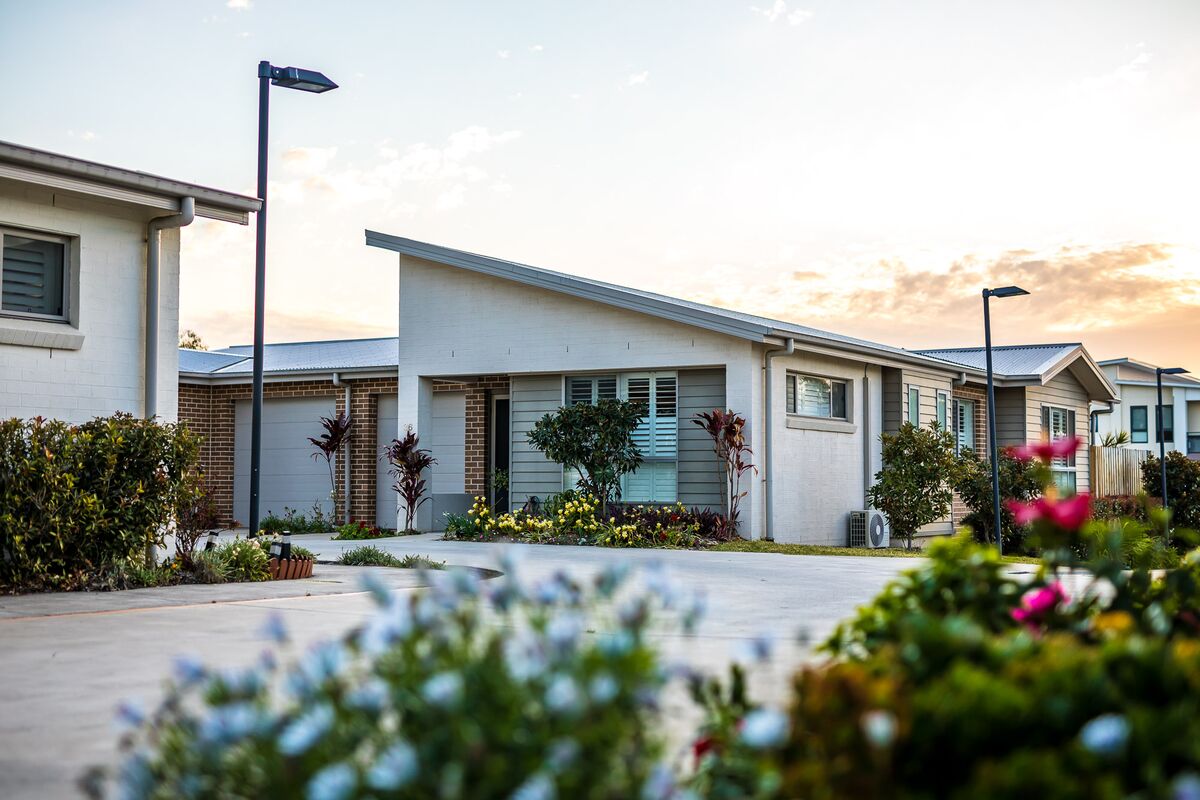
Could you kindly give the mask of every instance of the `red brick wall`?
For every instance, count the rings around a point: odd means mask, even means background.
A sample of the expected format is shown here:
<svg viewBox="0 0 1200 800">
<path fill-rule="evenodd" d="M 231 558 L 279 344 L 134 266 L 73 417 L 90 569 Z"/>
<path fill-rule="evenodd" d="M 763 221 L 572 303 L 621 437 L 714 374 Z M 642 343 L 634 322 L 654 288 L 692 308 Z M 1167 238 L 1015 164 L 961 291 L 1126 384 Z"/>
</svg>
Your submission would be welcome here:
<svg viewBox="0 0 1200 800">
<path fill-rule="evenodd" d="M 449 391 L 465 391 L 465 453 L 464 458 L 465 478 L 464 491 L 473 495 L 484 495 L 487 490 L 487 476 L 491 466 L 489 445 L 491 430 L 489 422 L 491 399 L 495 394 L 508 394 L 510 386 L 508 375 L 489 375 L 469 383 L 454 383 L 444 382 L 434 383 L 434 392 Z"/>
</svg>

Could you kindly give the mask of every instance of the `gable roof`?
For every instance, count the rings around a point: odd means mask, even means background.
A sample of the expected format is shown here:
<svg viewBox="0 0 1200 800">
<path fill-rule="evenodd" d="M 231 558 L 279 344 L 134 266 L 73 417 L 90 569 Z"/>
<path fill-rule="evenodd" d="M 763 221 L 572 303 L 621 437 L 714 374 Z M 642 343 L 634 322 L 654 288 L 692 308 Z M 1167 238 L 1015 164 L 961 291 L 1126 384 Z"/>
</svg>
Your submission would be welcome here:
<svg viewBox="0 0 1200 800">
<path fill-rule="evenodd" d="M 394 370 L 398 367 L 398 339 L 394 337 L 298 342 L 268 344 L 264 346 L 264 373 L 273 375 Z M 180 375 L 190 377 L 225 378 L 243 378 L 253 375 L 253 345 L 239 345 L 214 351 L 180 350 Z"/>
<path fill-rule="evenodd" d="M 1155 384 L 1157 365 L 1127 357 L 1109 359 L 1098 362 L 1101 367 L 1118 367 L 1127 366 L 1148 373 L 1146 380 L 1139 380 L 1121 376 L 1118 369 L 1114 369 L 1110 377 L 1115 383 L 1132 384 Z M 1163 375 L 1163 385 L 1190 388 L 1200 387 L 1200 380 L 1187 374 Z"/>
<path fill-rule="evenodd" d="M 53 189 L 171 211 L 178 211 L 180 197 L 194 197 L 197 216 L 246 225 L 248 213 L 258 211 L 262 203 L 259 199 L 146 173 L 99 163 L 0 140 L 0 178 L 49 187 Z"/>
<path fill-rule="evenodd" d="M 1113 402 L 1119 398 L 1116 388 L 1081 343 L 992 346 L 993 370 L 997 377 L 1008 383 L 1036 382 L 1044 384 L 1065 370 L 1069 371 L 1088 392 L 1090 401 Z M 986 349 L 981 347 L 922 350 L 918 352 L 973 370 L 977 373 L 986 373 Z"/>
<path fill-rule="evenodd" d="M 794 323 L 772 319 L 510 261 L 373 231 L 365 230 L 366 244 L 410 256 L 661 318 L 756 342 L 790 338 L 811 345 L 823 345 L 868 356 L 945 370 L 944 362 L 907 349 L 865 340 Z"/>
</svg>

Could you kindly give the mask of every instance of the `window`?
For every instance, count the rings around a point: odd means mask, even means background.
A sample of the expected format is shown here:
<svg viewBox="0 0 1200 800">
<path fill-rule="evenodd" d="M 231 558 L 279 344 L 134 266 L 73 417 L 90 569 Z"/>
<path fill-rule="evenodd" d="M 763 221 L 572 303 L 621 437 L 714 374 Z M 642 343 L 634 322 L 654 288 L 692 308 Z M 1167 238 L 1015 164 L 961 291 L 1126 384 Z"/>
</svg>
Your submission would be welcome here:
<svg viewBox="0 0 1200 800">
<path fill-rule="evenodd" d="M 668 503 L 677 500 L 677 455 L 678 451 L 677 376 L 672 373 L 639 373 L 619 376 L 572 376 L 566 380 L 566 404 L 594 403 L 600 400 L 621 398 L 644 405 L 646 414 L 632 435 L 643 457 L 643 464 L 636 473 L 624 476 L 622 484 L 622 500 L 628 502 L 653 503 Z M 577 487 L 579 475 L 573 470 L 565 470 L 564 475 L 564 488 Z"/>
<path fill-rule="evenodd" d="M 1161 441 L 1167 443 L 1174 443 L 1174 429 L 1173 406 L 1165 405 L 1157 408 L 1161 418 L 1156 421 L 1156 440 L 1158 437 L 1158 426 L 1161 420 L 1162 434 Z"/>
<path fill-rule="evenodd" d="M 956 452 L 960 452 L 966 449 L 975 449 L 975 402 L 971 400 L 957 399 L 953 402 L 954 407 Z"/>
<path fill-rule="evenodd" d="M 788 413 L 817 417 L 847 420 L 847 385 L 845 381 L 814 376 L 789 373 L 787 377 L 787 388 L 786 409 Z"/>
<path fill-rule="evenodd" d="M 1047 406 L 1042 408 L 1043 435 L 1052 441 L 1076 435 L 1076 415 L 1073 410 Z M 1065 494 L 1074 494 L 1076 490 L 1076 456 L 1073 452 L 1071 455 L 1054 458 L 1051 463 L 1052 476 L 1060 491 Z"/>
<path fill-rule="evenodd" d="M 948 431 L 948 397 L 946 393 L 942 392 L 938 392 L 936 398 L 937 402 L 936 411 L 936 417 L 938 426 L 941 431 Z"/>
<path fill-rule="evenodd" d="M 919 387 L 909 385 L 907 393 L 908 399 L 907 419 L 912 425 L 920 427 L 920 392 Z"/>
<path fill-rule="evenodd" d="M 3 229 L 0 233 L 3 255 L 0 264 L 0 311 L 14 315 L 51 318 L 61 320 L 66 319 L 67 255 L 67 244 L 64 238 Z"/>
<path fill-rule="evenodd" d="M 1189 433 L 1187 439 L 1187 454 L 1200 454 L 1200 434 L 1193 433 Z"/>
<path fill-rule="evenodd" d="M 1130 406 L 1130 426 L 1131 434 L 1130 439 L 1131 443 L 1148 443 L 1148 419 L 1147 406 Z"/>
</svg>

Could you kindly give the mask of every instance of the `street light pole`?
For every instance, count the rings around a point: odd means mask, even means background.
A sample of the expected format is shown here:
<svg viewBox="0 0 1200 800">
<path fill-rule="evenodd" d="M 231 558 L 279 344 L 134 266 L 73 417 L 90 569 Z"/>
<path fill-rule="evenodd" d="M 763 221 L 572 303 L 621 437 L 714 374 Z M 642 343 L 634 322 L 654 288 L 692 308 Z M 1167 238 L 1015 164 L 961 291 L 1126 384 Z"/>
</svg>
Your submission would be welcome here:
<svg viewBox="0 0 1200 800">
<path fill-rule="evenodd" d="M 985 350 L 987 377 L 987 395 L 988 437 L 992 484 L 994 535 L 995 542 L 998 552 L 1003 553 L 1002 530 L 1002 522 L 1000 502 L 999 471 L 994 379 L 990 319 L 990 306 L 989 301 L 991 297 L 1007 297 L 1030 294 L 1016 285 L 994 289 L 982 289 L 983 310 L 985 333 Z"/>
<path fill-rule="evenodd" d="M 265 290 L 266 268 L 265 251 L 267 224 L 269 96 L 271 84 L 318 94 L 336 88 L 337 84 L 318 72 L 291 67 L 280 68 L 272 66 L 267 60 L 258 64 L 259 96 L 257 186 L 261 207 L 257 214 L 255 284 L 252 407 L 249 513 L 249 537 L 257 536 L 260 518 L 260 490 L 265 325 Z"/>
</svg>

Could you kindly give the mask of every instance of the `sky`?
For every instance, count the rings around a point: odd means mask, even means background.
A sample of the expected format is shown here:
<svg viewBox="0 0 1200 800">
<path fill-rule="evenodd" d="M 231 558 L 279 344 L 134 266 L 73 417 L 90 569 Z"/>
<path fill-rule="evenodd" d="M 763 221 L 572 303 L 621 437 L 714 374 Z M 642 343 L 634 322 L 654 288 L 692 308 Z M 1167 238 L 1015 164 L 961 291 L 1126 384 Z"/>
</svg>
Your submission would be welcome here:
<svg viewBox="0 0 1200 800">
<path fill-rule="evenodd" d="M 965 3 L 954 0 L 752 0 L 748 2 L 341 2 L 250 0 L 100 3 L 0 0 L 0 73 L 10 76 L 0 108 L 0 139 L 248 194 L 255 193 L 258 60 L 318 69 L 341 85 L 325 95 L 272 89 L 267 340 L 284 341 L 396 334 L 398 284 L 396 255 L 363 246 L 367 228 L 909 347 L 982 345 L 980 288 L 1018 283 L 1032 295 L 993 302 L 995 343 L 1084 342 L 1097 359 L 1125 356 L 1200 369 L 1200 2 L 1178 0 Z M 182 233 L 181 327 L 196 329 L 210 348 L 245 343 L 252 338 L 254 229 L 199 219 Z"/>
</svg>

